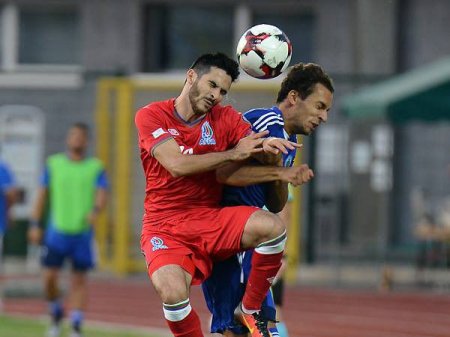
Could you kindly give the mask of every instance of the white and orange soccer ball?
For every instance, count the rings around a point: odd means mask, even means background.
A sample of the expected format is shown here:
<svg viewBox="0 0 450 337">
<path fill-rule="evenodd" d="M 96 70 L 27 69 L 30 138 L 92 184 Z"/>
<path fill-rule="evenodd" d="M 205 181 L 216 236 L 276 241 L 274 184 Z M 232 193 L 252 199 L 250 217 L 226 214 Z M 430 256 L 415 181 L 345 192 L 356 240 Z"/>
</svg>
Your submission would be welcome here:
<svg viewBox="0 0 450 337">
<path fill-rule="evenodd" d="M 242 69 L 251 76 L 260 79 L 268 79 L 273 78 L 281 74 L 288 66 L 290 62 L 292 54 L 292 46 L 290 41 L 284 32 L 275 26 L 266 24 L 261 24 L 252 27 L 243 34 L 238 43 L 236 52 L 238 61 Z"/>
</svg>

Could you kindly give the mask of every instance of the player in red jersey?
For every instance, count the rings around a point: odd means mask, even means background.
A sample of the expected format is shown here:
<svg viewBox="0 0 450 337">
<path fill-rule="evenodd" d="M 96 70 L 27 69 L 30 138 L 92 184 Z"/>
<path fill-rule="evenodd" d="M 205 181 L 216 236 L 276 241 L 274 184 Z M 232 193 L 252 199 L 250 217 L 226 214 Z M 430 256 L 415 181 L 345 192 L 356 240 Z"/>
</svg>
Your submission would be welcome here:
<svg viewBox="0 0 450 337">
<path fill-rule="evenodd" d="M 138 110 L 135 120 L 138 131 L 139 144 L 146 181 L 145 209 L 141 239 L 141 247 L 145 257 L 150 278 L 163 303 L 164 316 L 174 336 L 203 336 L 198 315 L 191 307 L 189 301 L 190 285 L 200 283 L 210 275 L 213 261 L 222 260 L 240 251 L 255 247 L 252 263 L 252 269 L 240 309 L 242 317 L 253 326 L 252 336 L 269 337 L 266 319 L 259 314 L 261 304 L 280 266 L 286 238 L 285 226 L 278 216 L 254 207 L 244 206 L 219 208 L 222 186 L 216 181 L 215 169 L 233 162 L 241 161 L 263 151 L 276 153 L 299 145 L 288 142 L 274 142 L 264 138 L 265 132 L 250 134 L 250 127 L 232 107 L 219 105 L 240 73 L 237 63 L 223 54 L 205 54 L 198 58 L 188 71 L 185 83 L 179 97 L 165 101 L 152 103 Z M 248 177 L 248 184 L 280 180 L 298 185 L 311 178 L 307 172 L 298 168 L 262 167 L 266 172 Z"/>
</svg>

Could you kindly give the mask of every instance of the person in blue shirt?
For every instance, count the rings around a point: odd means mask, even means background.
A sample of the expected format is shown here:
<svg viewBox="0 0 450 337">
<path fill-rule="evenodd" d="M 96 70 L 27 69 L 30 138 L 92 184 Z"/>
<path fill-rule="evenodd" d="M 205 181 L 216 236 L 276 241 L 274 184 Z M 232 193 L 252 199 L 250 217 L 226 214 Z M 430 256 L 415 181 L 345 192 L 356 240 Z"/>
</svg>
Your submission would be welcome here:
<svg viewBox="0 0 450 337">
<path fill-rule="evenodd" d="M 334 87 L 331 79 L 319 65 L 311 63 L 306 64 L 300 63 L 293 66 L 282 83 L 278 95 L 276 105 L 271 108 L 252 109 L 242 115 L 251 124 L 254 132 L 269 131 L 268 137 L 272 137 L 274 143 L 279 139 L 285 139 L 297 143 L 297 134 L 310 135 L 322 123 L 327 121 L 333 98 Z M 250 331 L 252 337 L 276 337 L 278 333 L 275 324 L 269 324 L 269 336 L 259 333 L 267 329 L 258 329 L 247 322 L 240 322 L 235 319 L 235 309 L 240 310 L 240 303 L 246 286 L 251 265 L 252 250 L 250 250 L 229 259 L 216 263 L 211 276 L 203 283 L 202 287 L 207 305 L 212 314 L 211 332 L 229 335 L 246 335 Z M 263 207 L 274 213 L 280 212 L 286 203 L 288 196 L 288 187 L 286 182 L 280 181 L 275 181 L 245 186 L 245 177 L 232 176 L 236 171 L 233 167 L 227 166 L 217 170 L 218 180 L 235 186 L 225 186 L 223 194 L 223 204 L 228 206 L 241 205 L 249 205 Z M 288 167 L 292 166 L 296 153 L 295 149 L 285 149 L 269 160 L 261 160 L 265 164 Z M 261 312 L 267 322 L 275 322 L 276 312 L 272 296 L 269 292 L 263 304 Z M 309 169 L 306 165 L 305 174 L 310 175 Z M 239 178 L 241 187 L 235 187 Z M 257 179 L 253 176 L 252 181 Z"/>
<path fill-rule="evenodd" d="M 0 160 L 0 277 L 2 274 L 2 263 L 3 245 L 3 241 L 4 235 L 10 222 L 10 210 L 12 205 L 18 201 L 18 197 L 19 195 L 15 180 L 15 176 L 6 163 Z M 0 311 L 2 304 L 3 290 L 2 285 L 0 280 Z"/>
<path fill-rule="evenodd" d="M 18 191 L 16 185 L 16 180 L 14 175 L 9 166 L 5 162 L 0 160 L 0 235 L 4 234 L 9 220 L 9 211 L 11 206 L 17 201 L 17 197 Z"/>
<path fill-rule="evenodd" d="M 0 160 L 0 264 L 1 262 L 1 258 L 3 241 L 3 237 L 6 230 L 8 226 L 10 219 L 10 211 L 11 207 L 18 199 L 18 190 L 16 186 L 16 182 L 14 174 L 6 163 Z"/>
</svg>

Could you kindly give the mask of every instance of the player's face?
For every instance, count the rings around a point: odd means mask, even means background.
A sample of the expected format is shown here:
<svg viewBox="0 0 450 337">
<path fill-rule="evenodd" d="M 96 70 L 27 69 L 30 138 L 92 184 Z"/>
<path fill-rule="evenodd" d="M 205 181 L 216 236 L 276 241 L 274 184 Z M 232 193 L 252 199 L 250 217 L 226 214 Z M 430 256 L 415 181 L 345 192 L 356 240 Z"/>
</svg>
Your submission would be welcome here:
<svg viewBox="0 0 450 337">
<path fill-rule="evenodd" d="M 86 149 L 88 145 L 88 136 L 86 131 L 80 128 L 74 127 L 72 127 L 68 132 L 66 141 L 67 147 L 69 151 L 80 152 L 84 152 Z"/>
<path fill-rule="evenodd" d="M 309 135 L 322 123 L 327 121 L 328 117 L 328 113 L 332 105 L 333 95 L 324 85 L 319 83 L 315 85 L 314 90 L 309 96 L 302 100 L 300 96 L 297 97 L 295 105 L 295 114 L 296 116 L 294 126 L 293 124 L 294 130 L 289 130 L 296 134 L 302 134 Z"/>
<path fill-rule="evenodd" d="M 230 76 L 223 70 L 216 67 L 211 67 L 209 72 L 199 76 L 196 76 L 189 93 L 190 102 L 193 110 L 196 115 L 202 115 L 210 111 L 212 107 L 221 102 L 228 92 L 231 86 L 232 81 Z"/>
</svg>

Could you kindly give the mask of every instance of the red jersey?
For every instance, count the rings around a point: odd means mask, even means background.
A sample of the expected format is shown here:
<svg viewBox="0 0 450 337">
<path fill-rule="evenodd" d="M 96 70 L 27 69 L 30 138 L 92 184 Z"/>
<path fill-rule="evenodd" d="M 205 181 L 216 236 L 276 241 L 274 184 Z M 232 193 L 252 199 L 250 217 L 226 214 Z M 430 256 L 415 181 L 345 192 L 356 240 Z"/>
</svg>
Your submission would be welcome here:
<svg viewBox="0 0 450 337">
<path fill-rule="evenodd" d="M 229 150 L 235 146 L 239 140 L 250 133 L 250 125 L 242 118 L 241 114 L 230 106 L 214 106 L 210 112 L 193 122 L 186 122 L 179 115 L 174 106 L 175 98 L 169 100 L 152 103 L 138 110 L 135 119 L 138 132 L 140 154 L 146 179 L 146 195 L 144 203 L 144 223 L 156 222 L 169 217 L 182 215 L 184 210 L 202 207 L 218 207 L 222 194 L 222 185 L 216 181 L 215 171 L 206 172 L 188 176 L 174 178 L 153 156 L 153 149 L 159 144 L 172 138 L 178 143 L 181 152 L 186 155 L 195 155 Z"/>
</svg>

